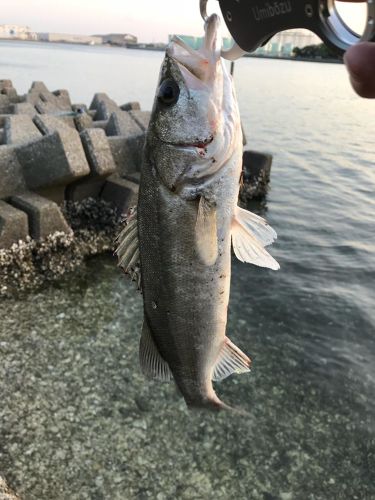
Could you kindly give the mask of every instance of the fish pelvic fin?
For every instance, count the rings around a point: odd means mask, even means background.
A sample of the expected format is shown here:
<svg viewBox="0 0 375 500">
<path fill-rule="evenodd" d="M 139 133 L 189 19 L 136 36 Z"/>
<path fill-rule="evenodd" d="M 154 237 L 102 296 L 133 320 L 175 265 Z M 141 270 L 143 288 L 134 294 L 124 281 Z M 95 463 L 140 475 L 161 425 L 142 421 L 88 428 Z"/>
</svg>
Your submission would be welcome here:
<svg viewBox="0 0 375 500">
<path fill-rule="evenodd" d="M 153 339 L 151 330 L 146 317 L 144 318 L 140 342 L 139 353 L 140 364 L 142 371 L 147 378 L 154 379 L 166 382 L 173 380 L 173 376 L 168 364 L 161 356 Z"/>
<path fill-rule="evenodd" d="M 218 254 L 217 225 L 217 212 L 216 207 L 210 203 L 201 195 L 199 202 L 196 222 L 195 231 L 196 249 L 199 257 L 203 264 L 209 266 L 213 265 L 216 261 Z"/>
<path fill-rule="evenodd" d="M 277 271 L 280 267 L 276 260 L 266 251 L 264 247 L 272 243 L 277 237 L 276 233 L 267 223 L 264 219 L 238 207 L 236 207 L 235 215 L 232 221 L 232 244 L 235 255 L 240 261 L 253 264 L 261 267 L 265 267 Z"/>
<path fill-rule="evenodd" d="M 235 373 L 238 374 L 250 372 L 251 359 L 244 353 L 226 336 L 223 345 L 220 351 L 218 359 L 213 370 L 212 381 L 220 381 Z"/>
<path fill-rule="evenodd" d="M 124 218 L 125 226 L 119 234 L 116 239 L 118 245 L 115 253 L 118 258 L 118 266 L 122 268 L 126 274 L 130 275 L 131 279 L 137 283 L 138 289 L 140 289 L 141 276 L 140 269 L 139 247 L 138 236 L 137 211 L 136 207 L 132 207 L 129 211 L 126 217 Z"/>
</svg>

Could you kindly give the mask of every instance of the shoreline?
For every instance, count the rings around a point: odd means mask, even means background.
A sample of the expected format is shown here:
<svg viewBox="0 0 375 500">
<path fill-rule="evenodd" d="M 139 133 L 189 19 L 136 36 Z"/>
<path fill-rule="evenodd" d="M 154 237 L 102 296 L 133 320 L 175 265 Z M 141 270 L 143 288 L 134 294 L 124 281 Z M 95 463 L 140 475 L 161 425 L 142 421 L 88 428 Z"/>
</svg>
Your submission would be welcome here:
<svg viewBox="0 0 375 500">
<path fill-rule="evenodd" d="M 56 45 L 60 44 L 72 46 L 101 47 L 131 50 L 137 50 L 155 52 L 164 52 L 166 48 L 156 47 L 130 46 L 123 46 L 107 44 L 95 44 L 74 42 L 62 41 L 53 41 L 55 42 L 40 40 L 28 40 L 5 38 L 0 38 L 0 44 L 2 41 L 9 42 L 21 42 L 42 44 L 51 45 Z M 332 58 L 327 59 L 317 58 L 307 58 L 283 56 L 277 56 L 275 55 L 271 56 L 249 53 L 248 53 L 241 57 L 248 58 L 278 60 L 284 60 L 296 62 L 306 62 L 339 64 L 343 64 L 343 60 Z"/>
</svg>

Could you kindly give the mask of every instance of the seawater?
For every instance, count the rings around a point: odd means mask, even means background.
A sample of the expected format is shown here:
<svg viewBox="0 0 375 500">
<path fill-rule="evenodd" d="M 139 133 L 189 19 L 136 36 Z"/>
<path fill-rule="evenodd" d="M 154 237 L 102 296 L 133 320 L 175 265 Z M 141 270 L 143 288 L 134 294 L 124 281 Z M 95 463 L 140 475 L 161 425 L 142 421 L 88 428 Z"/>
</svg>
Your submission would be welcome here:
<svg viewBox="0 0 375 500">
<path fill-rule="evenodd" d="M 274 154 L 270 191 L 266 201 L 250 208 L 266 217 L 280 237 L 270 250 L 282 267 L 278 273 L 234 262 L 227 335 L 253 359 L 252 374 L 229 378 L 217 386 L 218 395 L 226 402 L 244 409 L 248 414 L 189 412 L 172 386 L 148 382 L 140 374 L 137 352 L 143 305 L 133 286 L 118 271 L 111 257 L 97 258 L 75 275 L 21 300 L 3 301 L 0 305 L 0 473 L 27 499 L 145 499 L 274 499 L 375 499 L 375 230 L 375 155 L 374 144 L 375 102 L 359 99 L 350 88 L 344 65 L 252 59 L 236 61 L 234 78 L 249 148 Z M 33 80 L 43 80 L 51 90 L 67 87 L 74 101 L 89 104 L 95 92 L 104 92 L 120 103 L 137 99 L 145 110 L 151 108 L 163 53 L 132 50 L 14 42 L 0 42 L 0 78 L 11 78 L 19 93 L 26 92 Z"/>
</svg>

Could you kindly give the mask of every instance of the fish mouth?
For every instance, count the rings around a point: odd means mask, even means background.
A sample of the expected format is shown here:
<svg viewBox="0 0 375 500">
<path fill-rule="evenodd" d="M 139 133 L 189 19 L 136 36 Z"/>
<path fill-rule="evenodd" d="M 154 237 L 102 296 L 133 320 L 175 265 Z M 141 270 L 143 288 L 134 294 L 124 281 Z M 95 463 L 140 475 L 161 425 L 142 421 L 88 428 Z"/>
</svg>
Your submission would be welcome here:
<svg viewBox="0 0 375 500">
<path fill-rule="evenodd" d="M 204 149 L 210 144 L 213 142 L 214 136 L 212 135 L 208 138 L 203 140 L 199 140 L 195 142 L 172 142 L 163 140 L 159 137 L 160 141 L 168 145 L 180 148 L 191 148 Z"/>
</svg>

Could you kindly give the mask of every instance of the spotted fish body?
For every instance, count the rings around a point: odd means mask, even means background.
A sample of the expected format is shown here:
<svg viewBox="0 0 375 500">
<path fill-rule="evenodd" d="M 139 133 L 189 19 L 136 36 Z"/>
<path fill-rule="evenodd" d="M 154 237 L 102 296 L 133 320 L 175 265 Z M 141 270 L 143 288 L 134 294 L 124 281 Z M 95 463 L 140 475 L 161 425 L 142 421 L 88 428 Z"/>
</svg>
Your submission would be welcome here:
<svg viewBox="0 0 375 500">
<path fill-rule="evenodd" d="M 220 380 L 231 374 L 249 371 L 250 359 L 226 337 L 226 327 L 230 285 L 231 263 L 231 241 L 237 256 L 240 260 L 275 269 L 279 266 L 264 248 L 277 236 L 264 220 L 237 207 L 238 192 L 242 165 L 242 134 L 238 108 L 232 80 L 221 59 L 217 33 L 219 20 L 214 14 L 207 20 L 205 41 L 201 50 L 195 52 L 178 39 L 174 39 L 169 46 L 161 69 L 159 85 L 153 109 L 146 141 L 136 216 L 132 218 L 121 234 L 118 252 L 120 265 L 131 274 L 139 254 L 144 308 L 144 320 L 140 345 L 140 364 L 146 376 L 163 380 L 174 380 L 189 406 L 217 409 L 226 407 L 214 392 L 212 380 Z"/>
</svg>

